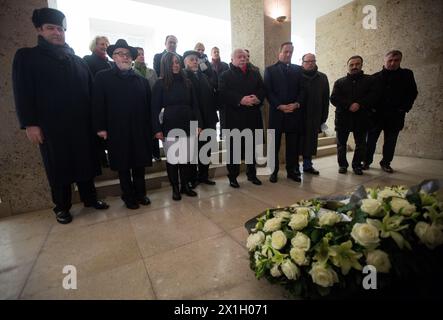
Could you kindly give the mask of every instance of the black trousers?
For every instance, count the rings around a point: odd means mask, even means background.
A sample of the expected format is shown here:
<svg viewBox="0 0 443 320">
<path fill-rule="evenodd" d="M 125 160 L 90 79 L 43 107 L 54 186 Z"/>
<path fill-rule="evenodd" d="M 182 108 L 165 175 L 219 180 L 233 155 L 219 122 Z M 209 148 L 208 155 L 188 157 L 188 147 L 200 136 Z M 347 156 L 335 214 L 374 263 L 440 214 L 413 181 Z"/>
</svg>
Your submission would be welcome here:
<svg viewBox="0 0 443 320">
<path fill-rule="evenodd" d="M 152 157 L 155 158 L 160 158 L 160 151 L 159 140 L 156 138 L 153 139 L 152 150 Z"/>
<path fill-rule="evenodd" d="M 120 183 L 120 186 L 122 191 L 122 195 L 121 197 L 124 202 L 134 202 L 137 200 L 141 199 L 146 196 L 145 173 L 145 167 L 139 167 L 137 168 L 132 168 L 128 170 L 118 171 Z"/>
<path fill-rule="evenodd" d="M 233 139 L 231 136 L 230 141 L 230 152 L 229 163 L 227 164 L 228 176 L 229 179 L 234 179 L 238 177 L 240 173 L 240 164 L 234 163 L 234 156 L 233 154 L 234 150 Z M 253 162 L 252 164 L 247 164 L 246 174 L 248 178 L 252 178 L 256 177 L 256 170 L 255 147 L 255 133 L 253 133 L 253 152 L 252 156 Z M 245 161 L 246 151 L 246 142 L 244 138 L 242 138 L 241 143 L 241 155 L 240 159 Z"/>
<path fill-rule="evenodd" d="M 286 167 L 287 173 L 299 172 L 298 160 L 299 156 L 300 144 L 300 135 L 297 133 L 285 133 L 285 145 Z M 279 170 L 279 152 L 281 144 L 281 140 L 283 132 L 275 130 L 275 168 L 274 173 L 277 174 Z"/>
<path fill-rule="evenodd" d="M 353 134 L 356 145 L 352 162 L 352 168 L 360 167 L 365 158 L 366 152 L 366 131 L 356 131 L 358 132 L 353 132 Z M 337 130 L 337 153 L 338 163 L 340 167 L 347 167 L 349 166 L 346 155 L 347 151 L 347 143 L 350 132 L 349 130 Z"/>
<path fill-rule="evenodd" d="M 100 165 L 105 168 L 108 167 L 109 167 L 109 162 L 106 151 L 104 150 L 107 150 L 107 141 L 97 136 L 96 138 L 95 136 L 96 146 L 96 152 L 97 156 L 100 161 Z"/>
<path fill-rule="evenodd" d="M 368 133 L 367 145 L 367 149 L 365 163 L 369 165 L 373 162 L 373 159 L 376 148 L 377 142 L 382 130 L 384 133 L 384 141 L 382 153 L 383 157 L 379 164 L 389 166 L 393 159 L 396 145 L 399 133 L 399 130 L 387 131 L 380 128 L 372 128 Z"/>
<path fill-rule="evenodd" d="M 62 211 L 69 211 L 72 206 L 72 192 L 71 183 L 66 185 L 56 185 L 58 186 L 51 185 L 51 192 L 52 200 L 55 205 L 54 212 L 56 213 Z M 93 205 L 97 200 L 97 194 L 93 179 L 76 183 L 79 191 L 81 201 L 86 205 Z"/>
<path fill-rule="evenodd" d="M 193 165 L 188 163 L 186 164 L 171 164 L 167 162 L 166 165 L 167 170 L 168 178 L 172 186 L 178 186 L 179 184 L 184 185 L 190 182 L 190 174 Z"/>
<path fill-rule="evenodd" d="M 204 164 L 200 161 L 200 157 L 198 157 L 198 164 L 191 164 L 190 166 L 189 179 L 190 182 L 200 181 L 204 181 L 208 179 L 209 177 L 209 164 Z M 211 141 L 211 137 L 209 136 L 207 140 L 208 141 L 199 141 L 198 144 L 198 154 L 200 154 L 200 151 L 202 147 Z M 210 158 L 211 155 L 209 149 L 206 155 Z"/>
</svg>

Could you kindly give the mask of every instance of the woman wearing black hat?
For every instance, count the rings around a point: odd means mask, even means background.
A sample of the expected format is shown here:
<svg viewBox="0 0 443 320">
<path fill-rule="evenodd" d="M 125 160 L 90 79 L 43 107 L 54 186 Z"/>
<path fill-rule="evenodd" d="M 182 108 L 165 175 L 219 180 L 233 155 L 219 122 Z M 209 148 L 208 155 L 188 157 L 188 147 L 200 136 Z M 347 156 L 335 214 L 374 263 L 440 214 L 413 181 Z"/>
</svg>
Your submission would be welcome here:
<svg viewBox="0 0 443 320">
<path fill-rule="evenodd" d="M 165 139 L 172 129 L 180 129 L 184 131 L 189 138 L 190 134 L 190 121 L 197 121 L 201 124 L 201 119 L 199 111 L 195 92 L 190 81 L 181 67 L 179 55 L 169 52 L 162 57 L 160 69 L 160 77 L 154 86 L 153 90 L 152 105 L 153 114 L 152 118 L 155 137 L 164 141 L 163 143 L 167 157 L 167 172 L 173 191 L 172 200 L 181 200 L 181 193 L 191 196 L 198 195 L 188 186 L 190 169 L 189 158 L 184 164 L 181 160 L 177 165 L 177 158 L 173 158 L 167 151 L 174 143 L 179 143 L 178 139 Z M 181 189 L 179 191 L 179 181 L 181 185 Z"/>
</svg>

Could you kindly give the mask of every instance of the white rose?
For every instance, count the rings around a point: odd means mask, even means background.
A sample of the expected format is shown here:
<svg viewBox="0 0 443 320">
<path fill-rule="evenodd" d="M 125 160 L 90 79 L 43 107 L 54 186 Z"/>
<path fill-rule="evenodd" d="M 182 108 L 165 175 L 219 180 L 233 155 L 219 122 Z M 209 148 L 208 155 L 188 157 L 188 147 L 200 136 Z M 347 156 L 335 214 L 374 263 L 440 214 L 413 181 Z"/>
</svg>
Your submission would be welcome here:
<svg viewBox="0 0 443 320">
<path fill-rule="evenodd" d="M 330 211 L 321 215 L 319 219 L 319 225 L 322 226 L 332 226 L 337 223 L 341 221 L 341 216 L 335 213 L 335 212 Z"/>
<path fill-rule="evenodd" d="M 443 226 L 434 224 L 430 225 L 424 222 L 418 222 L 414 229 L 414 231 L 419 238 L 428 248 L 433 249 L 438 246 L 443 244 Z"/>
<path fill-rule="evenodd" d="M 375 199 L 363 199 L 362 201 L 361 210 L 365 212 L 370 216 L 377 216 L 380 212 L 382 208 L 382 204 L 379 200 Z"/>
<path fill-rule="evenodd" d="M 293 260 L 296 264 L 300 266 L 309 265 L 309 261 L 306 257 L 305 252 L 303 249 L 299 248 L 291 248 L 290 253 L 290 255 Z"/>
<path fill-rule="evenodd" d="M 294 230 L 301 230 L 307 226 L 308 224 L 308 217 L 304 214 L 296 214 L 292 216 L 291 220 L 288 225 Z"/>
<path fill-rule="evenodd" d="M 370 251 L 367 255 L 367 264 L 370 265 L 374 266 L 376 268 L 377 272 L 388 273 L 391 267 L 391 265 L 388 254 L 385 252 L 381 250 L 373 250 L 375 251 Z"/>
<path fill-rule="evenodd" d="M 283 219 L 284 218 L 289 219 L 291 215 L 291 213 L 287 211 L 277 211 L 275 212 L 274 213 L 274 217 Z"/>
<path fill-rule="evenodd" d="M 282 275 L 279 269 L 279 265 L 277 264 L 276 264 L 271 268 L 270 272 L 273 277 L 278 277 Z"/>
<path fill-rule="evenodd" d="M 332 268 L 324 266 L 325 265 L 316 263 L 315 265 L 314 263 L 309 273 L 312 277 L 312 281 L 318 285 L 324 287 L 330 287 L 334 285 L 334 283 L 338 283 L 338 277 L 336 273 Z"/>
<path fill-rule="evenodd" d="M 379 231 L 375 226 L 365 223 L 364 224 L 360 223 L 356 223 L 353 227 L 351 234 L 352 238 L 358 243 L 363 246 L 369 248 L 373 248 L 377 247 L 380 241 L 379 236 Z"/>
<path fill-rule="evenodd" d="M 292 262 L 290 260 L 286 260 L 282 263 L 281 268 L 286 277 L 290 280 L 296 280 L 299 276 L 300 275 L 300 271 L 298 267 Z"/>
<path fill-rule="evenodd" d="M 272 247 L 278 250 L 284 247 L 287 241 L 287 237 L 285 235 L 283 231 L 279 230 L 272 233 Z"/>
<path fill-rule="evenodd" d="M 249 251 L 252 251 L 256 249 L 256 247 L 257 247 L 263 244 L 265 239 L 265 234 L 261 231 L 258 232 L 250 235 L 249 235 L 247 239 L 247 243 L 246 245 Z"/>
<path fill-rule="evenodd" d="M 268 220 L 267 220 L 264 225 L 263 230 L 265 232 L 271 232 L 279 230 L 281 227 L 281 223 L 282 219 L 280 218 L 273 218 Z"/>
<path fill-rule="evenodd" d="M 309 208 L 303 207 L 299 207 L 301 208 L 297 208 L 296 211 L 297 214 L 302 214 L 307 216 L 308 218 L 310 214 L 310 212 Z"/>
<path fill-rule="evenodd" d="M 409 203 L 406 199 L 395 197 L 391 199 L 391 209 L 397 214 L 401 212 L 401 214 L 405 216 L 409 216 L 416 211 L 416 209 L 415 205 Z"/>
<path fill-rule="evenodd" d="M 400 195 L 390 188 L 386 188 L 378 192 L 377 197 L 379 200 L 383 200 L 389 197 L 397 197 Z"/>
<path fill-rule="evenodd" d="M 303 233 L 301 232 L 297 232 L 295 236 L 295 237 L 292 238 L 291 243 L 294 248 L 298 248 L 303 250 L 306 251 L 310 249 L 310 245 L 311 243 L 310 238 Z"/>
</svg>

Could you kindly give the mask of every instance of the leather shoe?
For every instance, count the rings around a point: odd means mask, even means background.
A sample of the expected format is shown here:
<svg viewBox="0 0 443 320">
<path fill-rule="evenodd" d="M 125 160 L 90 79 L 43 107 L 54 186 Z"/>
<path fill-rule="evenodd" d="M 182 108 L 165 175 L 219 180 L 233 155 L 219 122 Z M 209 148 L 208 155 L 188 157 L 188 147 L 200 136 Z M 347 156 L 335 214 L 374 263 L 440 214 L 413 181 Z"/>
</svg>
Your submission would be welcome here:
<svg viewBox="0 0 443 320">
<path fill-rule="evenodd" d="M 309 173 L 315 175 L 319 175 L 319 171 L 312 167 L 311 168 L 305 169 L 302 171 L 305 173 Z"/>
<path fill-rule="evenodd" d="M 278 174 L 276 173 L 272 173 L 269 179 L 270 182 L 272 183 L 276 183 L 278 180 Z"/>
<path fill-rule="evenodd" d="M 354 168 L 353 169 L 354 173 L 357 175 L 363 175 L 363 172 L 361 167 L 356 167 Z"/>
<path fill-rule="evenodd" d="M 394 172 L 393 168 L 389 165 L 384 165 L 380 164 L 381 167 L 383 171 L 387 172 L 388 173 L 392 173 Z"/>
<path fill-rule="evenodd" d="M 56 220 L 61 224 L 67 224 L 71 222 L 72 220 L 72 216 L 70 212 L 68 211 L 61 211 L 56 213 Z"/>
<path fill-rule="evenodd" d="M 288 173 L 287 176 L 287 178 L 293 180 L 297 182 L 301 182 L 301 176 L 299 174 L 295 173 Z"/>
<path fill-rule="evenodd" d="M 194 181 L 188 183 L 188 184 L 191 189 L 195 189 L 198 185 L 200 182 L 196 180 Z"/>
<path fill-rule="evenodd" d="M 94 203 L 88 204 L 90 203 L 83 205 L 86 207 L 93 207 L 97 210 L 105 210 L 109 208 L 110 207 L 106 202 L 99 200 L 98 200 Z"/>
<path fill-rule="evenodd" d="M 347 168 L 345 167 L 340 167 L 338 171 L 340 174 L 346 174 L 347 172 Z"/>
<path fill-rule="evenodd" d="M 138 203 L 145 206 L 148 205 L 152 204 L 151 203 L 151 202 L 148 196 L 146 196 L 140 199 L 138 199 Z"/>
<path fill-rule="evenodd" d="M 181 189 L 180 192 L 180 193 L 185 194 L 188 196 L 193 197 L 197 196 L 197 193 L 190 188 L 188 184 L 184 184 Z"/>
<path fill-rule="evenodd" d="M 369 170 L 370 166 L 369 164 L 365 163 L 364 163 L 361 169 L 364 170 Z"/>
<path fill-rule="evenodd" d="M 215 185 L 216 183 L 215 181 L 208 179 L 201 179 L 203 180 L 199 180 L 199 182 L 204 184 L 211 185 Z"/>
<path fill-rule="evenodd" d="M 135 202 L 131 201 L 126 201 L 125 204 L 128 209 L 134 210 L 139 209 L 139 204 Z"/>
<path fill-rule="evenodd" d="M 230 177 L 229 182 L 230 180 L 230 186 L 234 188 L 239 188 L 240 186 L 236 178 L 232 178 L 232 180 Z"/>
<path fill-rule="evenodd" d="M 248 181 L 250 181 L 255 185 L 262 185 L 262 182 L 256 177 L 251 177 L 253 178 L 248 178 Z"/>
<path fill-rule="evenodd" d="M 172 198 L 174 201 L 178 201 L 182 199 L 179 189 L 179 187 L 177 186 L 172 186 Z"/>
</svg>

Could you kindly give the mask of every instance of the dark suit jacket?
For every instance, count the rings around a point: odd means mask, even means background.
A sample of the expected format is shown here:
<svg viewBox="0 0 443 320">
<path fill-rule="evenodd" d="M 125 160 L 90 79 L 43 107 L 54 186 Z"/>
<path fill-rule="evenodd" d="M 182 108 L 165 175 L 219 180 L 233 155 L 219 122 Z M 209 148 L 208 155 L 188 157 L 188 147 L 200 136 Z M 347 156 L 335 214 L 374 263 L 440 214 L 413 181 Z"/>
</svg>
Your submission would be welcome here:
<svg viewBox="0 0 443 320">
<path fill-rule="evenodd" d="M 267 97 L 270 105 L 269 116 L 269 128 L 284 132 L 296 132 L 303 133 L 304 94 L 302 88 L 302 74 L 301 67 L 297 65 L 291 64 L 288 66 L 281 62 L 277 62 L 276 64 L 270 66 L 265 69 L 264 80 L 267 92 Z M 302 107 L 291 113 L 285 113 L 277 109 L 278 105 L 293 103 L 295 102 L 299 102 Z"/>
</svg>

